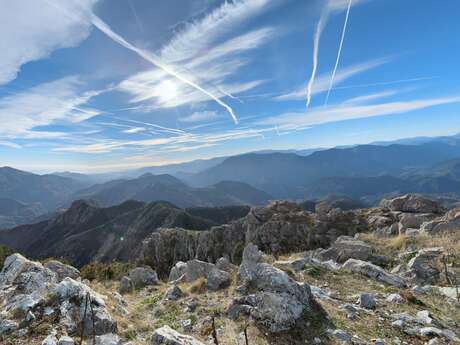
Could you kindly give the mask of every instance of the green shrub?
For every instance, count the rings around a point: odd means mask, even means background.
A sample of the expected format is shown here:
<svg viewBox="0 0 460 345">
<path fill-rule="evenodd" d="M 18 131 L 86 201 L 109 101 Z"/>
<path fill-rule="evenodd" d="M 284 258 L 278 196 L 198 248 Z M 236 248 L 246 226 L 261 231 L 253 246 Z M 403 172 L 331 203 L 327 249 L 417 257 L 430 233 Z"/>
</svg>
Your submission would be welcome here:
<svg viewBox="0 0 460 345">
<path fill-rule="evenodd" d="M 0 269 L 3 268 L 4 262 L 7 257 L 15 253 L 12 249 L 4 245 L 0 245 Z"/>
</svg>

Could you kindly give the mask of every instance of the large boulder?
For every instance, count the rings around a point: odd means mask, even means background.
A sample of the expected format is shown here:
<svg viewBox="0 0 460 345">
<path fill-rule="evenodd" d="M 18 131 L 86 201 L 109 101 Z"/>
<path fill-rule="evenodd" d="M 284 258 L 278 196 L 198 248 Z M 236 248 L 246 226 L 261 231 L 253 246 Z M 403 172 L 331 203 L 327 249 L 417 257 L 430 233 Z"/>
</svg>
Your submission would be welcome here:
<svg viewBox="0 0 460 345">
<path fill-rule="evenodd" d="M 449 211 L 442 217 L 429 221 L 424 222 L 421 226 L 421 231 L 432 234 L 437 234 L 457 231 L 460 230 L 460 208 L 456 208 Z"/>
<path fill-rule="evenodd" d="M 55 287 L 54 294 L 58 299 L 60 307 L 60 322 L 70 335 L 77 332 L 80 325 L 84 323 L 84 334 L 89 335 L 93 333 L 93 323 L 95 335 L 102 335 L 110 333 L 116 333 L 117 329 L 117 323 L 109 314 L 103 297 L 84 284 L 67 277 Z"/>
<path fill-rule="evenodd" d="M 437 202 L 427 198 L 417 195 L 412 194 L 408 194 L 396 198 L 390 199 L 383 199 L 380 203 L 380 207 L 386 209 L 393 211 L 407 212 L 412 213 L 429 213 L 440 214 L 445 212 L 445 209 Z"/>
<path fill-rule="evenodd" d="M 136 267 L 128 272 L 128 277 L 131 281 L 135 288 L 141 288 L 145 286 L 152 285 L 158 285 L 159 281 L 157 274 L 151 267 Z"/>
<path fill-rule="evenodd" d="M 425 285 L 433 285 L 437 283 L 440 278 L 440 274 L 439 263 L 441 256 L 444 252 L 444 248 L 440 247 L 436 247 L 434 248 L 426 248 L 421 250 L 411 259 L 407 265 L 407 267 L 409 270 L 408 275 L 412 275 L 412 279 L 417 283 Z"/>
<path fill-rule="evenodd" d="M 184 335 L 179 333 L 168 326 L 164 326 L 154 331 L 151 341 L 150 345 L 205 345 L 203 343 L 190 336 Z"/>
<path fill-rule="evenodd" d="M 244 294 L 235 300 L 230 308 L 229 313 L 233 317 L 238 317 L 241 313 L 247 314 L 256 321 L 258 325 L 266 329 L 270 332 L 275 333 L 289 330 L 295 327 L 296 323 L 311 309 L 312 297 L 310 287 L 306 284 L 300 284 L 293 280 L 284 272 L 266 263 L 262 262 L 263 255 L 255 245 L 249 244 L 245 249 L 243 253 L 243 261 L 238 272 L 238 282 L 241 286 L 237 289 Z"/>
<path fill-rule="evenodd" d="M 4 266 L 0 274 L 0 310 L 10 311 L 18 309 L 26 312 L 31 309 L 44 302 L 48 294 L 58 281 L 57 274 L 45 267 L 40 263 L 31 261 L 19 254 L 13 254 L 5 259 Z"/>
<path fill-rule="evenodd" d="M 344 262 L 349 259 L 352 258 L 366 261 L 372 256 L 373 250 L 372 246 L 362 241 L 349 236 L 340 236 L 333 244 L 330 248 L 321 250 L 316 253 L 317 258 L 322 261 L 332 260 L 336 262 Z"/>
<path fill-rule="evenodd" d="M 56 273 L 59 282 L 60 281 L 61 281 L 67 277 L 77 280 L 80 276 L 80 271 L 77 269 L 69 265 L 61 263 L 60 261 L 54 260 L 50 260 L 44 264 L 45 267 L 52 271 Z"/>
<path fill-rule="evenodd" d="M 361 274 L 386 284 L 395 286 L 401 288 L 405 288 L 406 284 L 404 280 L 400 277 L 396 275 L 388 273 L 382 268 L 369 262 L 359 260 L 355 259 L 349 259 L 343 264 L 342 268 L 357 273 Z"/>
<path fill-rule="evenodd" d="M 399 232 L 401 233 L 405 233 L 407 229 L 419 229 L 423 223 L 429 221 L 433 220 L 436 216 L 436 215 L 428 213 L 404 213 L 400 216 L 399 225 Z"/>
</svg>

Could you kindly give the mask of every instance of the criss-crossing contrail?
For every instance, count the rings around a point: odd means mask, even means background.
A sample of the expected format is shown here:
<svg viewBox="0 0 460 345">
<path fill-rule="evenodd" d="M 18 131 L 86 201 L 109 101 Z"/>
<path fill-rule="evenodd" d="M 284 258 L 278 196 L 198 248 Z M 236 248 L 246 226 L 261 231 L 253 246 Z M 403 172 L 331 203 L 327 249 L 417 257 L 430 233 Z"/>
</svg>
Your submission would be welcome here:
<svg viewBox="0 0 460 345">
<path fill-rule="evenodd" d="M 320 37 L 326 21 L 327 21 L 327 13 L 323 12 L 317 24 L 314 36 L 313 45 L 313 59 L 312 72 L 311 76 L 307 85 L 307 98 L 306 107 L 308 108 L 310 104 L 313 85 L 316 75 L 318 60 L 319 45 Z"/>
<path fill-rule="evenodd" d="M 332 89 L 335 77 L 339 62 L 340 62 L 341 53 L 345 36 L 347 27 L 350 10 L 351 10 L 352 0 L 349 0 L 345 19 L 340 42 L 337 56 L 335 64 L 331 78 L 329 86 L 326 97 L 325 104 L 327 106 L 331 90 Z"/>
<path fill-rule="evenodd" d="M 227 110 L 231 116 L 235 124 L 238 124 L 238 120 L 232 108 L 217 97 L 194 82 L 189 80 L 175 71 L 169 66 L 162 62 L 153 54 L 137 47 L 128 42 L 122 37 L 113 31 L 104 21 L 94 14 L 91 14 L 91 23 L 98 29 L 115 42 L 139 55 L 141 57 L 155 66 L 161 69 L 168 74 L 200 91 L 212 99 Z"/>
</svg>

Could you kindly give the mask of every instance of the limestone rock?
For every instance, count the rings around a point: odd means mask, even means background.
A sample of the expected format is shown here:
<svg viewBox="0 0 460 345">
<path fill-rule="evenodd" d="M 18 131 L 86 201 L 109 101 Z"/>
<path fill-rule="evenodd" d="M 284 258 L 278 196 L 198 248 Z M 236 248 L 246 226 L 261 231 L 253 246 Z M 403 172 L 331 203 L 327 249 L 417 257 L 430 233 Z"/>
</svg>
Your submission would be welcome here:
<svg viewBox="0 0 460 345">
<path fill-rule="evenodd" d="M 358 299 L 357 303 L 358 303 L 360 307 L 367 309 L 375 309 L 376 305 L 376 302 L 373 294 L 367 293 L 361 293 Z"/>
<path fill-rule="evenodd" d="M 151 267 L 136 267 L 128 272 L 128 276 L 131 280 L 131 281 L 135 288 L 141 288 L 150 285 L 158 285 L 159 281 L 157 274 Z"/>
<path fill-rule="evenodd" d="M 404 280 L 398 276 L 389 273 L 380 267 L 368 262 L 363 261 L 354 259 L 349 259 L 342 265 L 343 269 L 347 269 L 355 273 L 359 273 L 381 282 L 387 284 L 403 288 L 407 286 Z"/>
<path fill-rule="evenodd" d="M 231 276 L 228 272 L 215 268 L 211 270 L 210 270 L 207 275 L 207 288 L 212 291 L 216 291 L 221 289 L 226 288 L 231 284 Z"/>
<path fill-rule="evenodd" d="M 124 275 L 120 281 L 119 290 L 119 291 L 122 295 L 123 294 L 135 291 L 134 290 L 134 286 L 131 279 L 129 277 L 125 276 Z"/>
<path fill-rule="evenodd" d="M 168 300 L 174 301 L 180 299 L 184 294 L 182 290 L 176 285 L 172 285 L 174 286 L 169 287 L 165 293 L 165 299 Z"/>
<path fill-rule="evenodd" d="M 75 280 L 79 278 L 80 274 L 79 270 L 69 265 L 64 264 L 56 260 L 52 260 L 45 263 L 44 266 L 55 273 L 56 273 L 58 281 L 61 281 L 67 277 L 69 277 Z"/>
<path fill-rule="evenodd" d="M 411 273 L 414 275 L 413 278 L 417 283 L 429 284 L 433 284 L 437 282 L 440 278 L 440 271 L 437 266 L 438 262 L 437 262 L 444 251 L 445 250 L 439 247 L 437 248 L 428 248 L 420 250 L 415 257 L 410 260 L 407 266 Z"/>
<path fill-rule="evenodd" d="M 380 208 L 388 209 L 392 211 L 397 211 L 413 213 L 429 213 L 440 214 L 446 211 L 440 204 L 435 201 L 416 195 L 412 194 L 408 194 L 392 199 L 383 199 L 380 204 Z"/>
<path fill-rule="evenodd" d="M 332 260 L 338 262 L 344 262 L 351 258 L 367 261 L 371 257 L 373 250 L 372 246 L 364 242 L 349 236 L 340 236 L 333 244 L 329 249 L 323 250 L 317 254 L 317 258 L 323 261 Z"/>
<path fill-rule="evenodd" d="M 151 345 L 205 345 L 203 343 L 190 336 L 184 335 L 179 333 L 168 326 L 164 326 L 154 331 L 152 338 Z"/>
<path fill-rule="evenodd" d="M 273 333 L 285 331 L 293 328 L 298 320 L 311 308 L 310 304 L 312 299 L 311 291 L 307 284 L 300 284 L 291 279 L 286 273 L 266 263 L 261 262 L 263 255 L 255 245 L 249 244 L 245 249 L 243 253 L 243 261 L 239 269 L 238 276 L 238 283 L 247 287 L 248 292 L 250 287 L 251 293 L 246 294 L 240 298 L 235 299 L 234 305 L 240 306 L 261 326 Z"/>
</svg>

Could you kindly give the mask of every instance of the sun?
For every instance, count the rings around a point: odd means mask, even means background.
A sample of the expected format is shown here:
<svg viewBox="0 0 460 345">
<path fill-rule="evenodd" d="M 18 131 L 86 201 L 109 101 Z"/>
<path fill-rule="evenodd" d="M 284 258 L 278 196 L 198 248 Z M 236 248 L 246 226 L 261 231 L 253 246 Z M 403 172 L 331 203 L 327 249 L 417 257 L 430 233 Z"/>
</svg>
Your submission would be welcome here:
<svg viewBox="0 0 460 345">
<path fill-rule="evenodd" d="M 178 94 L 178 90 L 177 86 L 173 81 L 169 80 L 164 80 L 166 81 L 161 82 L 158 87 L 160 93 L 160 97 L 163 102 L 166 102 L 171 100 L 177 98 Z"/>
</svg>

